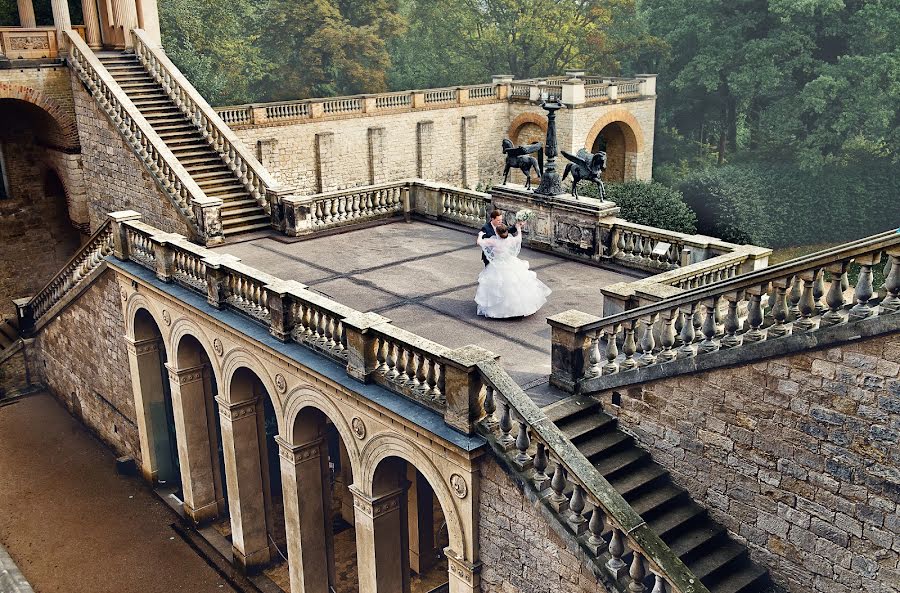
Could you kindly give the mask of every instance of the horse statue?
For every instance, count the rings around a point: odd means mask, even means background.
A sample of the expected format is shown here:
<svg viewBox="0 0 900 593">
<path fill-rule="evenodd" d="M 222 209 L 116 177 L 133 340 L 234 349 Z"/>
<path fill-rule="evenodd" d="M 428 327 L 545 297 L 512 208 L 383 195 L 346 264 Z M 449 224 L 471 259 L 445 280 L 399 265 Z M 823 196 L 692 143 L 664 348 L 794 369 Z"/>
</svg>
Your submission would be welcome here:
<svg viewBox="0 0 900 593">
<path fill-rule="evenodd" d="M 508 139 L 502 140 L 502 148 L 503 152 L 506 156 L 505 161 L 503 184 L 507 183 L 508 176 L 510 169 L 516 168 L 522 171 L 526 178 L 525 189 L 531 189 L 532 184 L 530 172 L 533 168 L 537 173 L 539 178 L 543 176 L 543 154 L 542 149 L 544 145 L 540 142 L 536 142 L 528 145 L 516 146 Z M 537 158 L 528 155 L 533 153 L 537 153 Z"/>
<path fill-rule="evenodd" d="M 565 151 L 561 151 L 564 157 L 570 161 L 566 166 L 561 182 L 571 173 L 573 178 L 572 189 L 572 194 L 576 199 L 578 198 L 577 187 L 578 183 L 583 180 L 592 181 L 597 185 L 599 192 L 599 197 L 602 202 L 606 196 L 605 188 L 600 176 L 607 166 L 607 159 L 606 152 L 602 151 L 594 154 L 583 148 L 578 151 L 577 156 L 570 154 Z"/>
</svg>

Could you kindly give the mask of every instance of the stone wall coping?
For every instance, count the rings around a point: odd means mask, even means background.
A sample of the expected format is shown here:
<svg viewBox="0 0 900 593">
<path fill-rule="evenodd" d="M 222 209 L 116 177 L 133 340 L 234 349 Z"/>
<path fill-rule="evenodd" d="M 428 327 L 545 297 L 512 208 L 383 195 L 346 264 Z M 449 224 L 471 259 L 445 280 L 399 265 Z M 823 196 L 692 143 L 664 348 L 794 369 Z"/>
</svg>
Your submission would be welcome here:
<svg viewBox="0 0 900 593">
<path fill-rule="evenodd" d="M 426 180 L 419 178 L 403 178 L 397 180 L 375 184 L 357 186 L 313 194 L 300 195 L 295 187 L 281 187 L 271 193 L 281 199 L 284 203 L 295 205 L 312 203 L 320 200 L 351 195 L 355 193 L 360 193 L 400 187 L 407 187 L 411 188 L 420 187 L 439 191 L 446 190 L 479 197 L 489 200 L 492 196 L 488 193 L 462 188 L 446 183 Z"/>
</svg>

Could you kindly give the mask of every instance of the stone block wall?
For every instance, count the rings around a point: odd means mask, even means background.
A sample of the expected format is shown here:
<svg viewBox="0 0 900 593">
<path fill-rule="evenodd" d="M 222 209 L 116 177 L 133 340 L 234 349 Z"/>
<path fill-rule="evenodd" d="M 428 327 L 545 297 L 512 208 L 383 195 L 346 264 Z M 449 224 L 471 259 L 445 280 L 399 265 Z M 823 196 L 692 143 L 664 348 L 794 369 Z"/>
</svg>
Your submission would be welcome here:
<svg viewBox="0 0 900 593">
<path fill-rule="evenodd" d="M 96 230 L 105 220 L 109 212 L 131 209 L 141 213 L 143 221 L 164 231 L 179 233 L 191 238 L 191 232 L 187 224 L 165 194 L 160 191 L 152 178 L 75 75 L 71 75 L 71 83 L 82 153 L 83 168 L 89 195 L 89 214 L 91 231 Z"/>
<path fill-rule="evenodd" d="M 24 348 L 18 351 L 8 355 L 6 351 L 0 351 L 0 359 L 4 355 L 9 356 L 0 363 L 0 400 L 16 392 L 24 390 L 30 386 L 30 376 L 26 354 Z"/>
<path fill-rule="evenodd" d="M 124 337 L 125 331 L 118 287 L 113 271 L 105 270 L 90 287 L 83 292 L 61 313 L 40 330 L 28 352 L 31 372 L 80 419 L 119 455 L 128 455 L 140 461 L 140 445 L 135 419 L 134 402 L 128 358 Z"/>
<path fill-rule="evenodd" d="M 604 593 L 608 591 L 604 584 L 598 581 L 573 543 L 564 541 L 541 514 L 537 502 L 532 502 L 490 455 L 486 455 L 481 467 L 480 516 L 479 541 L 482 561 L 481 590 L 486 593 Z"/>
<path fill-rule="evenodd" d="M 616 390 L 622 405 L 610 405 L 614 392 L 598 394 L 606 410 L 617 415 L 621 426 L 632 433 L 695 499 L 751 549 L 752 556 L 771 569 L 776 580 L 793 593 L 816 591 L 823 593 L 897 593 L 900 589 L 900 385 L 900 334 L 894 333 L 820 350 L 740 366 L 655 381 L 641 386 Z"/>
</svg>

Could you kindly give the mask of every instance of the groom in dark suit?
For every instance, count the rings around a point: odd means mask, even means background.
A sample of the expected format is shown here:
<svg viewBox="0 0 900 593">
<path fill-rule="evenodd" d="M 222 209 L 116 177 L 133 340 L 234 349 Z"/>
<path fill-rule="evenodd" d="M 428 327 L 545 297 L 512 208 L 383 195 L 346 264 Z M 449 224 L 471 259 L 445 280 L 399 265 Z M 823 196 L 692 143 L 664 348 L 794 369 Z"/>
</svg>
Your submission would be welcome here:
<svg viewBox="0 0 900 593">
<path fill-rule="evenodd" d="M 490 218 L 488 222 L 486 222 L 479 233 L 483 233 L 483 238 L 489 238 L 496 235 L 496 227 L 503 223 L 502 218 L 502 214 L 499 210 L 495 209 L 490 214 Z M 485 266 L 489 265 L 489 261 L 482 249 L 482 260 Z M 518 233 L 518 229 L 514 226 L 509 228 L 510 234 L 515 235 Z"/>
</svg>

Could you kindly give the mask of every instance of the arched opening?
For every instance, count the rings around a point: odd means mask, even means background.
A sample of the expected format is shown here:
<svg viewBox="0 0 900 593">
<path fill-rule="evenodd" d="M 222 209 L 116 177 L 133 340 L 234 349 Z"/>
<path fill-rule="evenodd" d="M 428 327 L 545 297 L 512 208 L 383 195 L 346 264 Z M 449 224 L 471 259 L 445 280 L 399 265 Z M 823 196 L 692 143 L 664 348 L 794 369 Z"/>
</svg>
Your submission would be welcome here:
<svg viewBox="0 0 900 593">
<path fill-rule="evenodd" d="M 225 476 L 224 449 L 219 421 L 219 412 L 217 400 L 218 387 L 209 356 L 197 338 L 186 334 L 175 345 L 175 364 L 169 367 L 170 388 L 173 395 L 179 458 L 183 488 L 183 500 L 185 512 L 198 524 L 227 517 L 226 497 L 227 489 Z"/>
<path fill-rule="evenodd" d="M 525 113 L 517 117 L 511 124 L 508 130 L 508 136 L 514 145 L 520 146 L 539 142 L 544 143 L 546 139 L 546 130 L 547 124 L 545 119 L 539 115 L 534 113 Z M 518 169 L 510 171 L 508 181 L 514 183 L 524 184 L 525 180 L 524 176 Z M 537 182 L 539 179 L 538 174 L 531 172 L 532 182 Z"/>
<path fill-rule="evenodd" d="M 139 421 L 143 435 L 142 444 L 142 465 L 146 476 L 158 485 L 170 488 L 180 495 L 181 482 L 173 403 L 166 367 L 167 355 L 159 327 L 147 309 L 139 308 L 133 318 L 134 356 L 131 360 L 131 367 L 136 406 L 139 412 Z"/>
<path fill-rule="evenodd" d="M 277 419 L 265 386 L 257 374 L 248 368 L 242 366 L 232 375 L 228 389 L 228 404 L 221 407 L 221 426 L 229 507 L 231 518 L 231 536 L 235 560 L 249 571 L 259 570 L 273 562 L 283 562 L 286 557 L 286 549 L 280 466 L 277 462 L 278 450 L 275 438 L 277 434 Z"/>
<path fill-rule="evenodd" d="M 410 463 L 399 457 L 390 456 L 379 462 L 375 469 L 373 477 L 371 513 L 366 509 L 357 508 L 357 528 L 359 540 L 359 568 L 360 590 L 380 593 L 427 593 L 449 582 L 448 563 L 443 551 L 448 545 L 449 541 L 445 512 L 428 480 Z"/>
<path fill-rule="evenodd" d="M 36 293 L 63 266 L 79 247 L 83 237 L 71 219 L 65 180 L 57 173 L 58 163 L 67 161 L 72 150 L 70 135 L 52 115 L 37 105 L 18 99 L 0 98 L 0 166 L 0 242 L 0 276 L 12 280 L 4 283 L 0 297 L 0 312 L 12 312 L 11 300 Z M 28 260 L 28 267 L 21 264 Z"/>
<path fill-rule="evenodd" d="M 593 148 L 591 152 L 595 153 L 601 151 L 605 151 L 607 155 L 607 167 L 602 175 L 602 179 L 607 182 L 623 182 L 625 179 L 625 138 L 621 126 L 615 122 L 609 124 L 601 130 L 594 142 Z"/>
<path fill-rule="evenodd" d="M 596 122 L 586 140 L 586 146 L 593 152 L 605 151 L 607 155 L 607 167 L 602 176 L 603 180 L 607 182 L 619 182 L 635 180 L 638 176 L 638 153 L 640 149 L 640 143 L 639 138 L 640 130 L 636 121 L 632 115 L 626 112 L 614 112 Z"/>
</svg>

